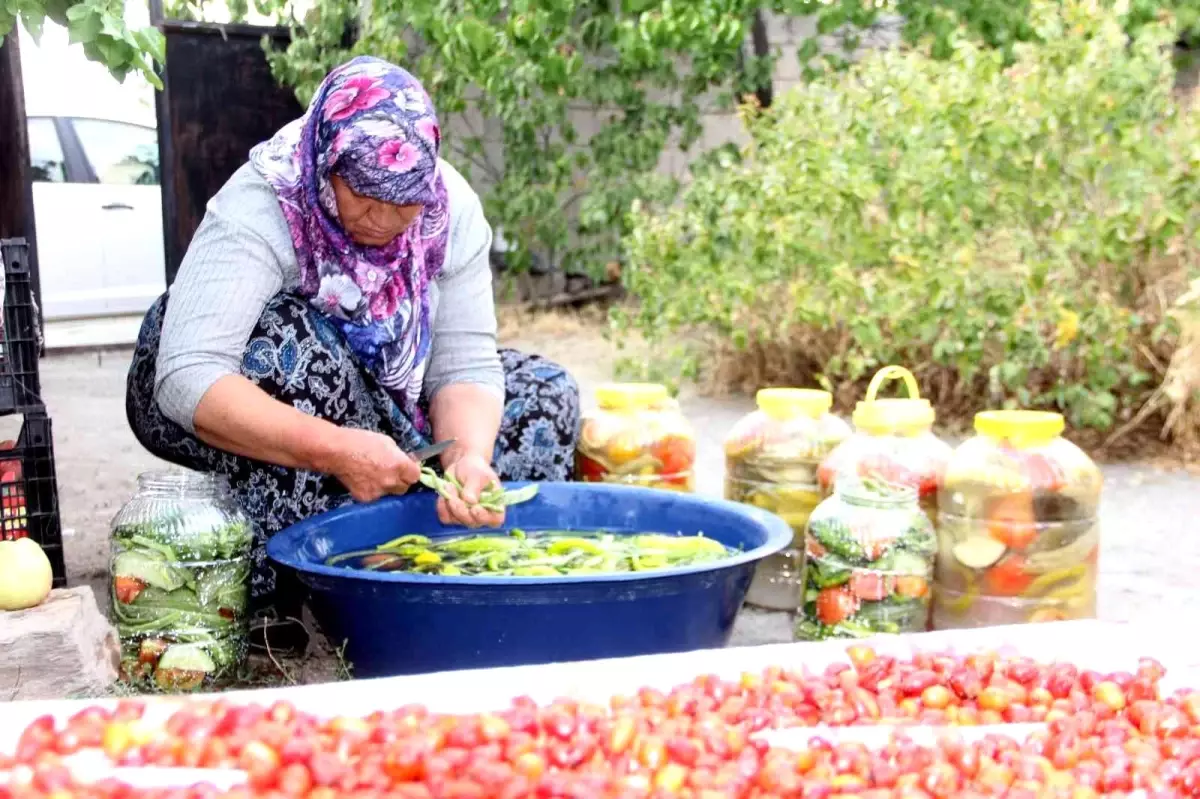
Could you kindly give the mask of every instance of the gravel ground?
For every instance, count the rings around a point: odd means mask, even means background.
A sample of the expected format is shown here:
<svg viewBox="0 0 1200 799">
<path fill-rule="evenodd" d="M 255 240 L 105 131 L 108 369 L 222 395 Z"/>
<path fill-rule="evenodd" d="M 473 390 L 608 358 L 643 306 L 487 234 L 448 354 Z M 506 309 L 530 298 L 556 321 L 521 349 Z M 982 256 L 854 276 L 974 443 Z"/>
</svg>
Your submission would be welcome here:
<svg viewBox="0 0 1200 799">
<path fill-rule="evenodd" d="M 108 521 L 134 489 L 137 475 L 157 462 L 136 443 L 126 423 L 124 412 L 124 382 L 130 354 L 129 350 L 52 355 L 43 360 L 43 392 L 52 415 L 69 574 L 73 582 L 90 581 L 100 587 L 106 570 Z M 1200 562 L 1200 536 L 1195 535 L 1200 509 L 1200 476 L 1181 470 L 1165 470 L 1134 464 L 1106 465 L 1099 614 L 1104 620 L 1124 621 L 1156 617 L 1165 612 L 1179 618 L 1200 619 L 1200 592 L 1195 591 L 1195 574 Z M 611 352 L 596 335 L 577 331 L 565 335 L 519 328 L 505 344 L 538 350 L 572 368 L 586 394 L 610 372 Z M 684 396 L 684 408 L 700 432 L 698 491 L 719 496 L 722 476 L 720 438 L 752 404 L 747 400 L 722 400 Z M 739 620 L 733 643 L 746 645 L 788 640 L 790 624 L 784 615 L 746 611 Z"/>
</svg>

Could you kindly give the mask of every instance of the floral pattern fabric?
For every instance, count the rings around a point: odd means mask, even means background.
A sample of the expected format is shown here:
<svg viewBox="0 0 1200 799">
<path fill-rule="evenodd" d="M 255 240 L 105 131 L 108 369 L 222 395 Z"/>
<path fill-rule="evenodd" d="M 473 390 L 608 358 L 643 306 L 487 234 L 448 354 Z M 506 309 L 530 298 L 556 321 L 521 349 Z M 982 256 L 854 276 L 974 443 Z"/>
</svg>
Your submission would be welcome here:
<svg viewBox="0 0 1200 799">
<path fill-rule="evenodd" d="M 278 575 L 265 556 L 265 540 L 286 526 L 352 501 L 341 482 L 329 475 L 281 467 L 224 452 L 207 445 L 162 414 L 153 398 L 158 347 L 168 294 L 152 305 L 143 323 L 127 380 L 126 409 L 129 424 L 140 443 L 159 458 L 189 469 L 225 475 L 238 502 L 256 523 L 252 593 L 257 608 L 282 616 L 298 616 L 302 590 L 290 575 Z M 362 368 L 339 328 L 302 298 L 289 295 L 277 295 L 263 312 L 244 351 L 242 373 L 271 396 L 301 410 L 343 426 L 379 431 L 391 437 L 407 452 L 432 443 L 369 371 Z M 570 478 L 580 423 L 580 402 L 577 384 L 565 369 L 539 356 L 501 349 L 506 389 L 505 407 L 494 453 L 495 468 L 503 480 L 562 481 Z"/>
<path fill-rule="evenodd" d="M 393 397 L 421 432 L 430 430 L 419 404 L 430 347 L 429 286 L 443 268 L 449 232 L 448 196 L 438 164 L 441 136 L 433 105 L 419 82 L 405 70 L 380 59 L 365 56 L 354 59 L 330 72 L 318 89 L 307 112 L 251 151 L 250 162 L 274 190 L 288 225 L 300 270 L 300 293 L 337 326 L 360 361 Z M 357 245 L 341 226 L 331 177 L 340 176 L 356 194 L 399 206 L 421 206 L 422 210 L 408 230 L 383 247 Z"/>
</svg>

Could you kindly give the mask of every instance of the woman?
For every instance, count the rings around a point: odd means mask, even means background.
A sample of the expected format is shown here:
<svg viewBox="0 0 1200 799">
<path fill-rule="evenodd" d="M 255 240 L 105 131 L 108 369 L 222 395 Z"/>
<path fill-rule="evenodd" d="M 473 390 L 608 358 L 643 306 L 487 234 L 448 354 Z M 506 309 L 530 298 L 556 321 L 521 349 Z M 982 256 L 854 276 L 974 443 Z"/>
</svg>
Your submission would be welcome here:
<svg viewBox="0 0 1200 799">
<path fill-rule="evenodd" d="M 477 196 L 460 174 L 439 158 L 440 131 L 432 104 L 420 84 L 406 71 L 377 58 L 359 57 L 329 73 L 306 114 L 251 151 L 249 160 L 210 202 L 173 285 L 146 315 L 128 380 L 127 415 L 139 442 L 157 456 L 185 467 L 228 475 L 236 498 L 259 526 L 253 583 L 255 606 L 281 618 L 299 614 L 299 590 L 280 586 L 264 555 L 265 539 L 290 524 L 350 501 L 403 493 L 417 484 L 420 468 L 406 453 L 448 438 L 458 442 L 440 457 L 441 467 L 463 485 L 461 496 L 438 500 L 438 515 L 444 524 L 498 525 L 504 516 L 471 505 L 493 480 L 567 480 L 579 423 L 578 387 L 564 369 L 539 357 L 498 349 L 488 253 L 492 235 Z"/>
</svg>

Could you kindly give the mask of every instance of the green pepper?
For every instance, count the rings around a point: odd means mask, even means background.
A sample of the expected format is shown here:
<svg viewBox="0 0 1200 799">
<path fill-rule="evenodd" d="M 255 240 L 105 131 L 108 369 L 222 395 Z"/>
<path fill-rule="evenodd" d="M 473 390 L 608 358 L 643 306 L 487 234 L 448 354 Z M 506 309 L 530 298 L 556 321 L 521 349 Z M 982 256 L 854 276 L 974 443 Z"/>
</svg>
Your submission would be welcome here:
<svg viewBox="0 0 1200 799">
<path fill-rule="evenodd" d="M 560 576 L 559 571 L 551 567 L 545 566 L 526 566 L 516 568 L 511 571 L 514 576 Z"/>
<path fill-rule="evenodd" d="M 853 570 L 848 565 L 828 557 L 810 558 L 807 571 L 809 581 L 818 590 L 842 585 L 850 579 Z"/>
<path fill-rule="evenodd" d="M 427 547 L 431 542 L 430 538 L 419 535 L 404 535 L 380 545 L 378 549 L 382 550 L 395 549 L 407 546 L 415 545 L 423 547 Z"/>
<path fill-rule="evenodd" d="M 639 571 L 664 568 L 668 565 L 668 560 L 666 556 L 654 554 L 640 556 L 635 556 L 633 559 L 634 570 Z"/>
<path fill-rule="evenodd" d="M 1043 574 L 1033 580 L 1023 593 L 1027 596 L 1037 596 L 1046 592 L 1052 587 L 1058 584 L 1082 579 L 1086 574 L 1088 568 L 1086 564 L 1080 564 L 1071 567 L 1054 570 Z M 1068 592 L 1074 591 L 1075 586 L 1068 586 Z"/>
<path fill-rule="evenodd" d="M 510 538 L 490 537 L 471 537 L 445 542 L 440 544 L 441 549 L 457 554 L 473 554 L 489 552 L 510 552 L 517 549 L 520 545 L 519 541 Z"/>
<path fill-rule="evenodd" d="M 714 540 L 700 536 L 639 535 L 634 538 L 635 544 L 640 547 L 663 550 L 671 556 L 686 556 L 704 553 L 721 554 L 726 552 L 724 545 Z"/>
<path fill-rule="evenodd" d="M 581 538 L 564 538 L 556 541 L 549 546 L 548 551 L 553 555 L 559 555 L 574 551 L 579 550 L 595 555 L 603 555 L 605 551 L 604 548 L 594 541 Z"/>
<path fill-rule="evenodd" d="M 869 561 L 862 543 L 847 524 L 829 518 L 818 523 L 809 523 L 809 534 L 827 551 L 841 558 L 854 565 L 864 565 Z"/>
<path fill-rule="evenodd" d="M 326 560 L 329 565 L 344 565 L 357 562 L 357 569 L 379 565 L 390 570 L 449 575 L 539 576 L 608 573 L 649 570 L 709 563 L 729 556 L 731 552 L 719 542 L 705 537 L 656 534 L 617 536 L 610 534 L 586 535 L 565 535 L 540 532 L 531 538 L 519 530 L 509 535 L 486 535 L 432 541 L 427 547 L 414 543 L 421 538 L 394 539 L 392 548 L 340 554 Z"/>
</svg>

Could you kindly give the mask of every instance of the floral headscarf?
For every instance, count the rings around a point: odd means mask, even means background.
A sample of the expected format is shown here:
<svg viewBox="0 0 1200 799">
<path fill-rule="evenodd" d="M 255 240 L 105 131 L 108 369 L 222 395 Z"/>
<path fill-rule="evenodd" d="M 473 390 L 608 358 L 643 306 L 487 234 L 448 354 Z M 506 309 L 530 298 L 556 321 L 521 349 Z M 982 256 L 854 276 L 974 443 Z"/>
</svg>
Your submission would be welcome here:
<svg viewBox="0 0 1200 799">
<path fill-rule="evenodd" d="M 432 103 L 419 82 L 405 70 L 375 57 L 358 57 L 333 70 L 321 84 L 306 114 L 251 150 L 250 162 L 275 191 L 288 225 L 299 264 L 301 294 L 340 328 L 353 352 L 424 433 L 429 427 L 418 405 L 430 346 L 429 285 L 439 275 L 446 253 L 449 223 L 446 189 L 438 166 L 440 131 Z M 397 205 L 422 205 L 424 210 L 404 233 L 382 248 L 357 245 L 342 227 L 330 177 L 336 174 L 357 194 Z"/>
</svg>

